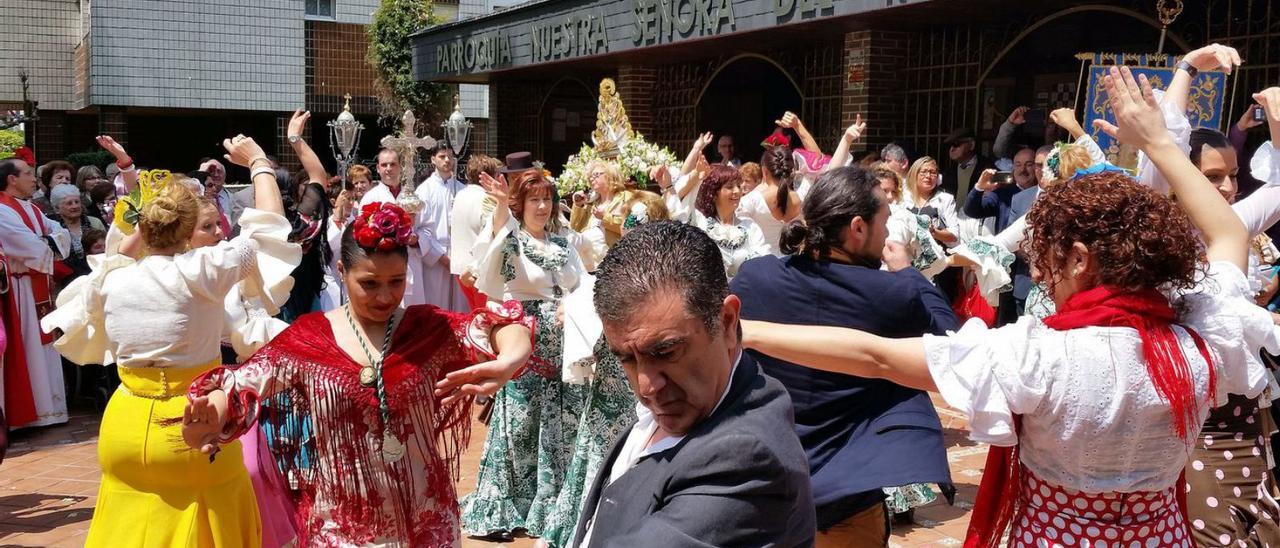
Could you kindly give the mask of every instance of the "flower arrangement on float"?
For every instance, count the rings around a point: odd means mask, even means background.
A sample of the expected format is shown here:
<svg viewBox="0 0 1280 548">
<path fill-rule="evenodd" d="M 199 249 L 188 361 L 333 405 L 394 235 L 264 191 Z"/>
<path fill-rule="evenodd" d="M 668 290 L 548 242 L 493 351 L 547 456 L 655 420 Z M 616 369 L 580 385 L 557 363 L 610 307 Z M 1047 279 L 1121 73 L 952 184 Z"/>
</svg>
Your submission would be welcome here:
<svg viewBox="0 0 1280 548">
<path fill-rule="evenodd" d="M 646 141 L 643 136 L 633 131 L 613 81 L 606 78 L 600 83 L 600 96 L 597 113 L 596 129 L 592 134 L 593 144 L 583 144 L 578 153 L 570 156 L 556 183 L 561 196 L 567 196 L 578 191 L 590 191 L 586 166 L 594 160 L 603 159 L 618 162 L 622 175 L 643 189 L 650 184 L 649 173 L 652 168 L 659 165 L 671 167 L 679 165 L 679 161 L 669 149 Z"/>
</svg>

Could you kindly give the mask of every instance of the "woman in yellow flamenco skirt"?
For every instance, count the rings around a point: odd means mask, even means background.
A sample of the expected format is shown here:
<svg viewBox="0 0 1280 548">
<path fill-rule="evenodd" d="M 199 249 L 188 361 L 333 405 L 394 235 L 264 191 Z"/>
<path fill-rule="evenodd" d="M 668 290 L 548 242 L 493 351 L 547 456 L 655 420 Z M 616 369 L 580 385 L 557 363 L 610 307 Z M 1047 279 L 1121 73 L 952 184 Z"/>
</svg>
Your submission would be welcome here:
<svg viewBox="0 0 1280 548">
<path fill-rule="evenodd" d="M 92 547 L 260 547 L 262 526 L 252 486 L 237 440 L 220 440 L 229 450 L 214 459 L 188 448 L 183 441 L 181 422 L 187 402 L 187 388 L 193 379 L 219 365 L 225 295 L 237 286 L 245 297 L 258 297 L 270 309 L 287 299 L 290 273 L 300 260 L 302 250 L 287 241 L 291 226 L 285 218 L 275 177 L 260 147 L 251 139 L 241 136 L 224 141 L 230 161 L 251 169 L 257 209 L 246 209 L 239 221 L 242 230 L 237 239 L 191 250 L 189 242 L 196 231 L 220 231 L 217 225 L 196 226 L 203 198 L 165 172 L 143 172 L 131 194 L 120 202 L 108 246 L 120 252 L 90 257 L 94 272 L 75 281 L 59 295 L 58 309 L 43 319 L 43 330 L 63 333 L 54 346 L 75 363 L 117 363 L 122 383 L 108 405 L 101 424 L 98 455 L 104 473 L 86 545 Z M 117 158 L 129 159 L 119 148 Z"/>
<path fill-rule="evenodd" d="M 231 442 L 220 458 L 212 459 L 188 448 L 181 438 L 181 424 L 169 425 L 165 421 L 182 416 L 187 400 L 185 389 L 195 377 L 219 364 L 211 363 L 201 367 L 176 369 L 144 368 L 120 368 L 122 387 L 110 400 L 101 425 L 98 454 L 103 473 L 94 520 L 90 528 L 87 546 L 163 546 L 182 547 L 257 546 L 261 538 L 261 526 L 253 489 L 242 459 L 238 441 Z"/>
</svg>

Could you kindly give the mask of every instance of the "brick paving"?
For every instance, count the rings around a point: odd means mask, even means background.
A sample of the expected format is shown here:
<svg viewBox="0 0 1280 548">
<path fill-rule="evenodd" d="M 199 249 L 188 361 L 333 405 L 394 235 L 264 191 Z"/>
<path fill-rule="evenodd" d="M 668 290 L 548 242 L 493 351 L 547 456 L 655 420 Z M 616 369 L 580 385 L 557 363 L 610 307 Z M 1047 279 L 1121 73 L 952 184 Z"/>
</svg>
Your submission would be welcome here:
<svg viewBox="0 0 1280 548">
<path fill-rule="evenodd" d="M 74 413 L 68 425 L 12 433 L 8 457 L 0 467 L 0 547 L 64 547 L 83 546 L 95 502 L 100 473 L 97 463 L 96 448 L 99 415 L 94 413 Z M 960 546 L 985 459 L 986 447 L 969 441 L 964 434 L 965 420 L 935 398 L 944 428 L 953 477 L 959 490 L 956 506 L 949 506 L 942 500 L 917 510 L 913 524 L 895 526 L 890 543 L 892 547 L 931 547 Z M 483 425 L 476 424 L 471 443 L 463 457 L 460 492 L 465 494 L 473 489 L 484 435 Z M 524 538 L 505 545 L 468 540 L 462 542 L 465 548 L 488 548 L 498 546 L 521 548 L 533 546 L 533 541 Z"/>
</svg>

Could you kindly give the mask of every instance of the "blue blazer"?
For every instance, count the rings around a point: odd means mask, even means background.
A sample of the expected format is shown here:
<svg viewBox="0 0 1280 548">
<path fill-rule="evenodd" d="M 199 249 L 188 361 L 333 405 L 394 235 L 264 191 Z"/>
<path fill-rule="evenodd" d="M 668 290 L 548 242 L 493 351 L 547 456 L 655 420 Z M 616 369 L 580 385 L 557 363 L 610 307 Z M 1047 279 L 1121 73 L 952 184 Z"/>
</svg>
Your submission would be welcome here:
<svg viewBox="0 0 1280 548">
<path fill-rule="evenodd" d="M 1030 274 L 1030 266 L 1020 257 L 1014 261 L 1011 270 L 1013 281 L 1013 296 L 1018 299 L 1025 300 L 1034 284 Z M 1040 192 L 1039 186 L 1033 186 L 1015 194 L 1011 200 L 1010 211 L 1010 224 L 1026 214 L 1037 199 Z"/>
<path fill-rule="evenodd" d="M 941 425 L 930 398 L 923 392 L 877 379 L 868 379 L 811 369 L 753 352 L 766 374 L 781 380 L 794 405 L 796 430 L 809 461 L 819 531 L 826 529 L 884 499 L 880 488 L 918 483 L 950 483 Z M 798 257 L 765 256 L 746 262 L 732 282 L 730 290 L 742 300 L 742 318 L 783 323 L 850 327 L 891 338 L 914 337 L 927 333 L 939 334 L 959 328 L 957 319 L 943 294 L 913 268 L 895 273 Z"/>
<path fill-rule="evenodd" d="M 971 189 L 965 199 L 962 210 L 968 217 L 976 219 L 984 219 L 988 217 L 996 217 L 995 232 L 1001 231 L 1017 218 L 1011 215 L 1011 203 L 1014 196 L 1020 193 L 1020 188 L 1013 184 L 999 185 L 996 189 L 986 192 L 982 192 L 975 188 Z"/>
</svg>

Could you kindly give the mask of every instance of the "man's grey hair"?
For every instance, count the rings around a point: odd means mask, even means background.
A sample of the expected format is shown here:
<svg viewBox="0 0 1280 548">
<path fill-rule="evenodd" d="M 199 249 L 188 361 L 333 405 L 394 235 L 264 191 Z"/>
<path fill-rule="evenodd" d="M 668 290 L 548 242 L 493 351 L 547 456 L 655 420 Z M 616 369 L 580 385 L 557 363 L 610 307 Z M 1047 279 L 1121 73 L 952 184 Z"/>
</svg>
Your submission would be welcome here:
<svg viewBox="0 0 1280 548">
<path fill-rule="evenodd" d="M 897 162 L 907 162 L 908 158 L 904 149 L 900 146 L 896 144 L 890 143 L 882 148 L 880 155 L 881 160 Z"/>
<path fill-rule="evenodd" d="M 722 305 L 729 292 L 722 256 L 716 243 L 700 229 L 680 222 L 665 221 L 645 225 L 631 231 L 613 246 L 599 265 L 594 292 L 595 309 L 603 322 L 618 324 L 627 321 L 645 301 L 661 291 L 680 291 L 686 311 L 703 322 L 711 334 L 719 333 Z"/>
<path fill-rule="evenodd" d="M 1046 144 L 1038 148 L 1035 152 L 1036 155 L 1043 154 L 1048 154 L 1054 150 L 1055 145 L 1051 144 Z"/>
</svg>

